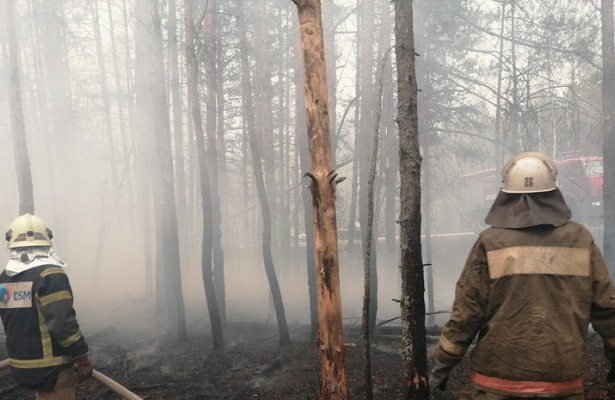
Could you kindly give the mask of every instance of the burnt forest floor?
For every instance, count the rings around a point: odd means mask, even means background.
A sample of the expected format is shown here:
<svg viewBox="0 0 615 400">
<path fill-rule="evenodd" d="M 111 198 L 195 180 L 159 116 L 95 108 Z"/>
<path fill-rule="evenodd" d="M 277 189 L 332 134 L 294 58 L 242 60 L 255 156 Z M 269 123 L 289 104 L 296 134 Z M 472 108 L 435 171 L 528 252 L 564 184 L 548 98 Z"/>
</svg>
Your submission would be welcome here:
<svg viewBox="0 0 615 400">
<path fill-rule="evenodd" d="M 187 341 L 180 343 L 173 337 L 144 328 L 127 328 L 120 326 L 95 331 L 88 339 L 96 369 L 148 400 L 211 399 L 241 400 L 246 399 L 319 399 L 319 362 L 315 344 L 308 339 L 308 328 L 304 325 L 290 325 L 292 344 L 282 347 L 278 345 L 277 325 L 248 322 L 228 323 L 225 334 L 226 351 L 222 352 L 212 350 L 210 335 L 206 332 L 190 335 Z M 399 351 L 400 337 L 394 333 L 387 335 L 378 335 L 373 345 L 372 360 L 374 399 L 390 400 L 401 399 L 401 356 Z M 607 384 L 604 380 L 608 371 L 608 363 L 603 354 L 601 338 L 592 335 L 589 342 L 586 363 L 585 386 L 586 400 L 615 399 L 615 384 Z M 346 341 L 356 344 L 348 347 L 346 353 L 348 399 L 365 399 L 363 384 L 363 352 L 358 326 L 345 327 Z M 432 393 L 432 399 L 445 400 L 454 399 L 458 391 L 468 380 L 468 358 L 453 370 L 446 392 Z M 0 372 L 0 400 L 34 399 L 34 392 L 16 388 L 8 369 Z M 80 385 L 77 398 L 91 400 L 109 400 L 121 398 L 92 379 Z M 429 355 L 433 354 L 433 346 L 438 337 L 429 337 Z M 6 359 L 6 347 L 0 344 L 0 359 Z"/>
</svg>

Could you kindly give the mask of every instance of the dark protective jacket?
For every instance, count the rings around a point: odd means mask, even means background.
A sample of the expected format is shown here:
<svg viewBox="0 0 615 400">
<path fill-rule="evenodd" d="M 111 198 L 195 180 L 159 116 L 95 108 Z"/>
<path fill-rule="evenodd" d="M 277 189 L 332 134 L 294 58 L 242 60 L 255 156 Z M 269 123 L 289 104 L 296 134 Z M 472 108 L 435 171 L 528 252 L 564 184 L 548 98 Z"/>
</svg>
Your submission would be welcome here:
<svg viewBox="0 0 615 400">
<path fill-rule="evenodd" d="M 515 396 L 551 397 L 582 392 L 582 379 L 589 322 L 604 340 L 606 357 L 615 362 L 615 289 L 608 274 L 604 260 L 589 231 L 579 224 L 571 221 L 557 225 L 542 224 L 521 228 L 491 228 L 482 232 L 471 251 L 457 285 L 451 318 L 444 328 L 435 352 L 437 362 L 453 366 L 460 361 L 478 334 L 476 345 L 471 354 L 471 382 L 484 390 Z"/>
<path fill-rule="evenodd" d="M 68 278 L 62 268 L 50 264 L 29 269 L 14 276 L 8 276 L 4 270 L 0 276 L 0 313 L 7 339 L 7 348 L 13 375 L 17 383 L 24 387 L 36 390 L 49 389 L 53 387 L 60 371 L 73 365 L 71 358 L 88 353 L 88 346 L 80 331 L 73 305 L 73 297 Z"/>
</svg>

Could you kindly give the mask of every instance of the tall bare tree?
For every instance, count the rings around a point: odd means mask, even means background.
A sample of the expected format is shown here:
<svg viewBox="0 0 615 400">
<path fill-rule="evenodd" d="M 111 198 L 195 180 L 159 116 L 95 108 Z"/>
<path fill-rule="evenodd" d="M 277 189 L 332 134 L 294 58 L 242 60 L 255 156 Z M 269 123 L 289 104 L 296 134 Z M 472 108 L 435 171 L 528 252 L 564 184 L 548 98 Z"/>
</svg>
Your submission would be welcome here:
<svg viewBox="0 0 615 400">
<path fill-rule="evenodd" d="M 304 222 L 306 238 L 306 252 L 309 301 L 310 307 L 310 339 L 315 341 L 318 334 L 318 301 L 315 264 L 313 214 L 310 194 L 307 190 L 303 190 L 301 194 L 302 202 L 304 210 Z M 303 88 L 304 76 L 301 57 L 297 57 L 295 61 L 295 99 L 296 97 L 295 110 L 296 125 L 295 134 L 295 142 L 298 149 L 300 166 L 301 171 L 305 171 L 309 170 L 309 151 L 308 146 L 305 96 L 305 92 Z M 301 39 L 299 33 L 295 42 L 296 49 L 295 54 L 300 54 L 301 50 Z"/>
<path fill-rule="evenodd" d="M 168 0 L 168 39 L 167 54 L 170 79 L 170 86 L 172 106 L 172 119 L 174 147 L 175 175 L 178 215 L 178 219 L 181 225 L 186 217 L 186 189 L 184 157 L 183 111 L 181 96 L 181 87 L 179 67 L 176 0 Z"/>
<path fill-rule="evenodd" d="M 367 395 L 368 399 L 373 399 L 373 394 L 371 375 L 371 337 L 375 332 L 375 318 L 372 318 L 372 288 L 374 281 L 372 277 L 374 266 L 372 260 L 373 256 L 374 232 L 375 207 L 374 202 L 374 187 L 377 173 L 379 142 L 380 123 L 382 118 L 382 98 L 385 79 L 383 75 L 388 58 L 389 51 L 384 53 L 376 75 L 378 78 L 378 88 L 376 100 L 376 105 L 373 135 L 373 142 L 370 171 L 368 179 L 367 198 L 367 220 L 365 225 L 365 229 L 364 268 L 364 294 L 362 316 L 362 336 L 364 347 L 364 365 L 365 363 L 364 375 Z"/>
<path fill-rule="evenodd" d="M 418 115 L 417 110 L 417 87 L 415 67 L 415 53 L 413 33 L 413 14 L 412 1 L 402 0 L 395 0 L 395 16 L 396 50 L 398 73 L 398 120 L 400 140 L 400 179 L 401 183 L 400 196 L 400 236 L 402 285 L 401 302 L 402 329 L 403 385 L 405 399 L 429 399 L 429 388 L 427 382 L 427 369 L 423 265 L 421 251 L 420 177 L 421 171 L 421 158 L 419 148 Z"/>
<path fill-rule="evenodd" d="M 200 171 L 200 178 L 202 201 L 203 233 L 202 252 L 202 275 L 210 320 L 211 325 L 213 345 L 214 349 L 224 349 L 224 342 L 223 329 L 213 279 L 212 254 L 212 210 L 211 191 L 209 177 L 209 164 L 207 158 L 199 99 L 198 74 L 198 66 L 195 53 L 195 30 L 191 0 L 184 0 L 186 41 L 186 60 L 188 76 L 188 97 L 196 138 L 197 155 Z"/>
<path fill-rule="evenodd" d="M 135 87 L 137 106 L 138 135 L 146 135 L 146 147 L 148 151 L 148 160 L 146 165 L 151 173 L 156 234 L 156 260 L 157 282 L 164 281 L 164 291 L 158 295 L 166 300 L 166 317 L 174 324 L 178 340 L 184 340 L 187 336 L 181 277 L 177 215 L 174 188 L 174 176 L 171 149 L 168 107 L 164 75 L 161 25 L 158 5 L 158 1 L 137 0 L 135 11 L 138 20 L 135 44 L 137 71 Z"/>
<path fill-rule="evenodd" d="M 216 13 L 217 5 L 215 0 L 209 0 L 205 11 L 204 24 L 205 56 L 204 62 L 206 87 L 206 128 L 209 172 L 211 189 L 212 237 L 213 271 L 214 285 L 219 310 L 222 321 L 226 321 L 226 298 L 224 264 L 224 255 L 222 244 L 220 193 L 218 174 L 218 162 L 217 131 L 216 126 L 223 123 L 222 119 L 216 122 L 217 112 L 217 107 L 223 107 L 223 104 L 217 104 L 217 84 L 216 55 L 217 51 L 216 40 Z"/>
<path fill-rule="evenodd" d="M 312 204 L 314 219 L 314 250 L 317 275 L 319 329 L 317 346 L 321 364 L 321 396 L 322 400 L 347 398 L 345 360 L 345 343 L 343 337 L 337 235 L 337 225 L 335 207 L 335 188 L 341 180 L 332 168 L 331 140 L 329 131 L 328 98 L 323 35 L 320 0 L 292 0 L 297 6 L 301 31 L 302 47 L 304 58 L 305 90 L 308 130 L 308 141 L 310 156 L 310 171 L 308 175 L 311 179 Z"/>
<path fill-rule="evenodd" d="M 252 99 L 252 87 L 247 56 L 247 47 L 243 17 L 243 11 L 242 0 L 237 0 L 238 24 L 238 29 L 240 37 L 242 81 L 242 92 L 247 122 L 247 129 L 252 159 L 253 170 L 255 178 L 255 182 L 261 208 L 263 229 L 262 243 L 262 252 L 265 269 L 269 284 L 278 325 L 280 345 L 290 344 L 290 337 L 286 320 L 283 301 L 273 262 L 272 251 L 272 237 L 271 230 L 272 226 L 271 213 L 263 172 L 261 154 L 256 135 L 254 114 Z"/>
<path fill-rule="evenodd" d="M 613 120 L 615 116 L 615 57 L 613 0 L 601 0 L 602 26 L 602 102 L 603 108 L 602 113 L 603 133 L 604 141 L 603 145 L 604 177 L 603 199 L 604 203 L 604 248 L 605 258 L 610 268 L 611 276 L 615 276 L 615 159 L 615 124 Z"/>
<path fill-rule="evenodd" d="M 34 214 L 34 203 L 33 186 L 27 142 L 21 91 L 20 68 L 18 44 L 16 34 L 14 1 L 10 0 L 4 0 L 6 35 L 7 33 L 8 61 L 9 103 L 11 119 L 11 125 L 13 133 L 13 145 L 18 188 L 19 192 L 19 216 L 27 213 Z"/>
</svg>

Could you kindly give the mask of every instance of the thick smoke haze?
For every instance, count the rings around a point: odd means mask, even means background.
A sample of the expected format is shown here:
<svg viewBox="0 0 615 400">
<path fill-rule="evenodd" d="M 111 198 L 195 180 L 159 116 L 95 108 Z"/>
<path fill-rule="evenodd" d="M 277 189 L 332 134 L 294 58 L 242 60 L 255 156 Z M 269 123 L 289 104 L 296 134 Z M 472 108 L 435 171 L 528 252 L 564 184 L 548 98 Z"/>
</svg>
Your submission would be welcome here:
<svg viewBox="0 0 615 400">
<path fill-rule="evenodd" d="M 136 14 L 136 1 L 22 1 L 14 1 L 24 121 L 34 188 L 35 211 L 54 231 L 54 247 L 67 264 L 81 323 L 95 331 L 114 314 L 123 316 L 126 324 L 155 315 L 168 280 L 156 273 L 156 172 L 164 157 L 153 146 L 153 132 L 138 132 L 138 119 L 157 120 L 158 115 L 137 115 L 135 78 L 143 71 L 135 67 L 135 33 L 145 17 Z M 519 151 L 541 151 L 557 159 L 569 151 L 601 157 L 599 58 L 599 13 L 584 0 L 567 1 L 573 12 L 555 0 L 526 1 L 515 11 L 494 1 L 415 1 L 415 33 L 419 90 L 419 122 L 423 155 L 423 226 L 426 270 L 433 274 L 433 312 L 450 310 L 455 282 L 479 230 L 475 204 L 471 203 L 464 175 L 501 167 L 506 158 Z M 211 188 L 220 198 L 227 320 L 276 322 L 261 250 L 262 222 L 247 136 L 246 100 L 254 102 L 256 128 L 273 219 L 273 257 L 289 323 L 310 324 L 303 195 L 308 188 L 298 148 L 306 139 L 296 9 L 289 0 L 243 1 L 243 10 L 232 1 L 217 1 L 215 38 L 207 37 L 204 22 L 206 1 L 194 1 L 200 97 L 204 128 L 215 131 L 213 142 L 205 139 L 210 162 L 217 162 L 217 187 Z M 399 197 L 395 65 L 391 1 L 371 1 L 372 12 L 362 13 L 354 0 L 323 1 L 331 103 L 335 166 L 339 175 L 348 178 L 337 188 L 337 204 L 343 316 L 345 323 L 360 325 L 363 292 L 362 205 L 367 188 L 360 177 L 369 163 L 374 133 L 377 129 L 381 148 L 375 185 L 379 321 L 398 317 L 400 288 L 398 228 Z M 187 94 L 183 3 L 176 4 L 178 61 L 169 54 L 169 1 L 160 1 L 161 59 L 146 62 L 162 62 L 168 115 L 167 137 L 172 145 L 183 295 L 189 330 L 209 324 L 201 267 L 203 229 L 201 183 L 193 121 Z M 0 23 L 0 189 L 0 228 L 5 229 L 18 214 L 19 198 L 10 114 L 8 41 L 4 23 Z M 247 48 L 253 91 L 248 100 L 243 96 L 237 12 L 245 19 Z M 216 59 L 216 81 L 209 87 L 205 81 L 205 61 Z M 375 110 L 378 83 L 382 82 L 383 110 Z M 177 62 L 180 82 L 172 82 L 171 63 Z M 602 244 L 600 222 L 594 223 L 597 243 Z M 441 325 L 449 315 L 444 313 L 429 321 Z M 179 89 L 179 104 L 173 103 L 172 85 Z M 382 113 L 380 126 L 374 128 L 376 111 Z M 205 112 L 212 97 L 215 113 Z M 215 39 L 215 55 L 206 44 Z M 133 306 L 143 315 L 131 316 Z M 373 21 L 357 21 L 371 14 Z M 211 161 L 213 147 L 218 157 Z"/>
</svg>

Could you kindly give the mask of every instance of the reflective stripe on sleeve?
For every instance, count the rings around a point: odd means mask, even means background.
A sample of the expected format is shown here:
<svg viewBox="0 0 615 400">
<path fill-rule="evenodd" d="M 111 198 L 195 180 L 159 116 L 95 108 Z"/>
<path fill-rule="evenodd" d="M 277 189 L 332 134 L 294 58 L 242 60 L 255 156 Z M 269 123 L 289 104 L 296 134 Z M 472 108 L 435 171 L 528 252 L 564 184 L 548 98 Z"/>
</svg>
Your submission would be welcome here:
<svg viewBox="0 0 615 400">
<path fill-rule="evenodd" d="M 51 303 L 61 300 L 72 299 L 72 297 L 69 291 L 63 290 L 65 291 L 59 291 L 45 296 L 39 297 L 38 298 L 40 306 L 43 307 L 48 305 Z"/>
<path fill-rule="evenodd" d="M 52 274 L 65 274 L 64 270 L 62 268 L 58 267 L 52 267 L 54 268 L 49 268 L 43 271 L 40 275 L 41 277 L 45 277 Z"/>
<path fill-rule="evenodd" d="M 588 248 L 578 248 L 547 246 L 517 246 L 488 251 L 487 256 L 489 267 L 490 278 L 494 279 L 509 275 L 524 274 L 545 274 L 575 276 L 589 276 L 590 268 L 590 253 Z"/>
<path fill-rule="evenodd" d="M 62 347 L 67 347 L 77 342 L 81 339 L 82 335 L 81 332 L 77 332 L 68 338 L 64 340 L 58 340 L 58 341 Z"/>
<path fill-rule="evenodd" d="M 521 393 L 542 394 L 553 394 L 571 391 L 577 389 L 582 389 L 583 385 L 582 377 L 570 381 L 554 382 L 526 381 L 516 381 L 487 376 L 471 371 L 470 376 L 472 382 L 483 387 L 488 388 L 511 392 Z"/>
<path fill-rule="evenodd" d="M 26 360 L 10 359 L 10 365 L 15 368 L 25 369 L 36 368 L 40 368 L 56 366 L 67 364 L 72 362 L 68 356 L 61 356 L 55 357 L 42 359 Z"/>
<path fill-rule="evenodd" d="M 443 335 L 441 335 L 439 341 L 438 346 L 445 352 L 451 355 L 458 356 L 460 357 L 464 355 L 467 348 L 468 347 L 456 344 L 448 339 Z"/>
</svg>

